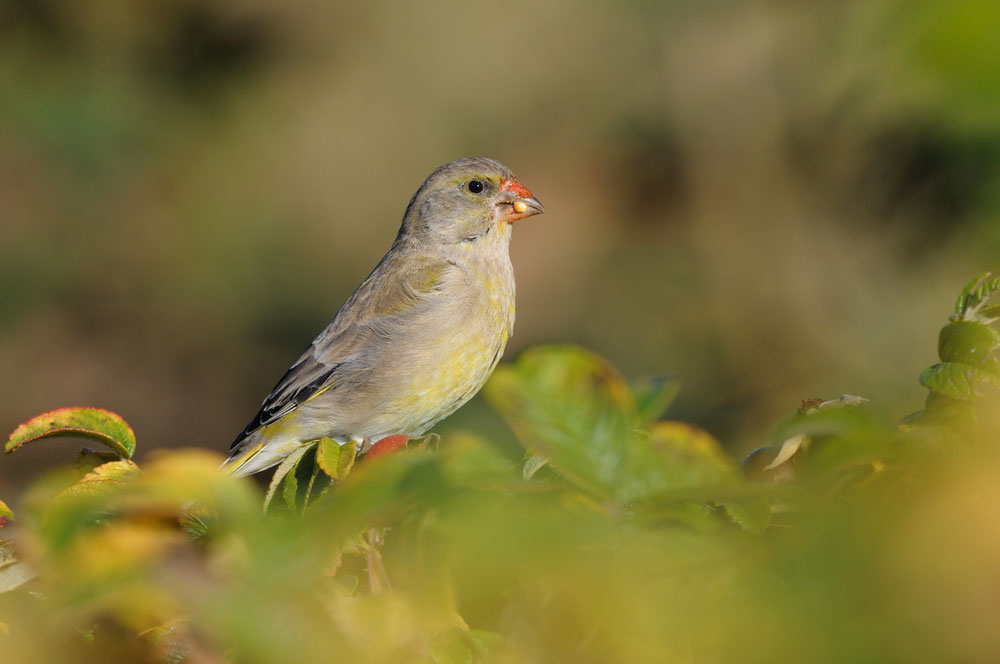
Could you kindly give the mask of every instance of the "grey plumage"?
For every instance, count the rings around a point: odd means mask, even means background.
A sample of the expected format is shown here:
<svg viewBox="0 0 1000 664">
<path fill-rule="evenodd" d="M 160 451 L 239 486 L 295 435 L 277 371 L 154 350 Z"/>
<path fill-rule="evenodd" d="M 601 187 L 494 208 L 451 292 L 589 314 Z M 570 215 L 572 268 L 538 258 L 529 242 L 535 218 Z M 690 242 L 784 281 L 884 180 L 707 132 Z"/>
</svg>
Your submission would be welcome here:
<svg viewBox="0 0 1000 664">
<path fill-rule="evenodd" d="M 514 323 L 514 276 L 508 253 L 512 220 L 543 211 L 540 205 L 504 165 L 490 159 L 461 159 L 435 170 L 412 197 L 392 247 L 265 399 L 261 409 L 231 447 L 227 464 L 233 473 L 248 475 L 276 464 L 299 445 L 325 435 L 342 442 L 373 440 L 392 434 L 420 435 L 471 398 L 487 379 L 502 354 Z"/>
</svg>

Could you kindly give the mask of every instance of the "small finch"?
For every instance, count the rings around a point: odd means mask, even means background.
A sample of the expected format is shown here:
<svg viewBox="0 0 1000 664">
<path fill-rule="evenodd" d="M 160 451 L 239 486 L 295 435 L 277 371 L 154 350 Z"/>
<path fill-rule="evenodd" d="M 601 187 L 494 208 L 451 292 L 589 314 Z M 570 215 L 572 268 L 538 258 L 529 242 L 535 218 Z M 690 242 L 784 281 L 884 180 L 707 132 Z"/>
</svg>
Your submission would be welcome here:
<svg viewBox="0 0 1000 664">
<path fill-rule="evenodd" d="M 274 466 L 300 446 L 325 436 L 365 451 L 388 436 L 420 436 L 475 395 L 490 376 L 502 354 L 513 327 L 515 286 L 509 250 L 513 222 L 543 212 L 543 207 L 503 163 L 483 158 L 466 158 L 445 165 L 432 172 L 411 199 L 392 247 L 265 399 L 260 411 L 234 442 L 224 467 L 233 474 L 248 475 Z"/>
</svg>

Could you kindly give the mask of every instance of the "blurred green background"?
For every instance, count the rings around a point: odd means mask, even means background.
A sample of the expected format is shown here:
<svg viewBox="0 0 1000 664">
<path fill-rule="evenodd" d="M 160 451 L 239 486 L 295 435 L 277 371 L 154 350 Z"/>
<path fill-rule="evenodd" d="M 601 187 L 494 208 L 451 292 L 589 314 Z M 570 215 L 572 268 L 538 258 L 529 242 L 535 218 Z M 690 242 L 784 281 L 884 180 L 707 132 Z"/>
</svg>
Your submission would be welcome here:
<svg viewBox="0 0 1000 664">
<path fill-rule="evenodd" d="M 547 214 L 518 225 L 511 249 L 518 282 L 518 323 L 507 357 L 538 342 L 579 342 L 607 356 L 629 375 L 673 374 L 685 387 L 670 416 L 702 424 L 739 455 L 762 442 L 772 423 L 806 397 L 861 393 L 895 417 L 919 407 L 925 391 L 915 382 L 918 371 L 934 361 L 937 330 L 958 287 L 979 270 L 998 268 L 1000 198 L 995 185 L 1000 164 L 1000 14 L 990 0 L 848 0 L 844 2 L 545 2 L 328 3 L 306 0 L 201 2 L 5 0 L 0 11 L 0 421 L 7 430 L 40 411 L 67 405 L 96 405 L 122 413 L 136 429 L 141 451 L 184 444 L 224 450 L 276 381 L 391 244 L 408 198 L 434 167 L 461 156 L 490 156 L 507 163 L 546 205 Z M 501 443 L 509 436 L 479 398 L 437 430 L 474 429 Z M 2 460 L 0 482 L 16 485 L 64 449 L 57 444 Z"/>
</svg>

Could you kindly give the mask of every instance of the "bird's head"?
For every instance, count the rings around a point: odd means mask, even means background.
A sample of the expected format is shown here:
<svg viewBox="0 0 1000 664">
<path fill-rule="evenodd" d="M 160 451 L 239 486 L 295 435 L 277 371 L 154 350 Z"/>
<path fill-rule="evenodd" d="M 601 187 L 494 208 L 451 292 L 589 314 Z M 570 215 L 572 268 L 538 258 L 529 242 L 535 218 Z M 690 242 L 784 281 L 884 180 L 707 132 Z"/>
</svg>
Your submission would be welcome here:
<svg viewBox="0 0 1000 664">
<path fill-rule="evenodd" d="M 484 158 L 466 158 L 452 162 L 437 169 L 429 176 L 411 200 L 404 218 L 402 232 L 408 234 L 447 244 L 474 241 L 507 224 L 543 212 L 542 204 L 522 185 L 508 168 L 495 160 Z"/>
</svg>

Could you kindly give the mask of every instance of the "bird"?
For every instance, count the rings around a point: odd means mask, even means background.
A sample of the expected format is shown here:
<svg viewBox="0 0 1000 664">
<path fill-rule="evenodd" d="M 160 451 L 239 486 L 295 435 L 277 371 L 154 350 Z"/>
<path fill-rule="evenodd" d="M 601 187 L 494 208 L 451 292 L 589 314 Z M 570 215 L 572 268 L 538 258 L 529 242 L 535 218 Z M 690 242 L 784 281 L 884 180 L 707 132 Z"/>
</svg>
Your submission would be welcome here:
<svg viewBox="0 0 1000 664">
<path fill-rule="evenodd" d="M 515 280 L 509 250 L 514 222 L 545 212 L 541 203 L 504 164 L 490 158 L 463 158 L 439 167 L 429 175 L 410 200 L 391 248 L 265 398 L 259 411 L 232 444 L 222 468 L 236 476 L 251 475 L 276 465 L 302 446 L 327 436 L 341 445 L 353 444 L 360 454 L 392 436 L 418 437 L 473 398 L 493 372 L 513 331 L 515 315 Z"/>
</svg>

